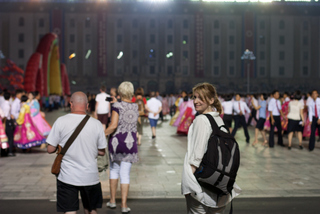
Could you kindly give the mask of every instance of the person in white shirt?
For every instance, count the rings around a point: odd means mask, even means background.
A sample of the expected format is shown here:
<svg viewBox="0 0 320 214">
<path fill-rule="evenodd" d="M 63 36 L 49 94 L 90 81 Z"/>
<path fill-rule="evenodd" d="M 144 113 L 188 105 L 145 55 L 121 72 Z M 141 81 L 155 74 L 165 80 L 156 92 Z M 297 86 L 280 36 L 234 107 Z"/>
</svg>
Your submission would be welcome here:
<svg viewBox="0 0 320 214">
<path fill-rule="evenodd" d="M 225 100 L 221 103 L 223 110 L 223 119 L 224 123 L 229 129 L 230 133 L 232 132 L 232 128 L 233 112 L 233 105 L 232 96 L 233 95 L 229 94 L 225 96 Z"/>
<path fill-rule="evenodd" d="M 247 105 L 244 101 L 241 101 L 241 97 L 240 94 L 236 94 L 236 101 L 233 102 L 233 106 L 234 116 L 235 125 L 233 130 L 231 134 L 233 135 L 231 136 L 235 136 L 238 128 L 242 125 L 246 138 L 246 142 L 249 143 L 250 141 L 250 137 L 247 128 L 247 124 L 244 116 L 246 112 L 250 114 L 251 112 Z"/>
<path fill-rule="evenodd" d="M 269 147 L 272 148 L 274 147 L 274 128 L 277 127 L 278 137 L 278 145 L 284 147 L 283 140 L 282 132 L 281 119 L 280 115 L 281 116 L 284 118 L 281 108 L 282 107 L 280 101 L 278 100 L 280 95 L 278 90 L 274 90 L 272 94 L 273 94 L 273 98 L 270 101 L 268 105 L 268 109 L 270 116 L 270 126 L 269 143 Z"/>
<path fill-rule="evenodd" d="M 205 83 L 197 84 L 193 89 L 193 101 L 195 108 L 199 115 L 194 120 L 189 129 L 188 136 L 187 152 L 185 156 L 182 175 L 181 188 L 181 193 L 185 196 L 187 205 L 187 214 L 224 213 L 226 207 L 231 201 L 235 197 L 240 193 L 241 189 L 234 182 L 232 193 L 227 195 L 219 194 L 219 191 L 210 190 L 201 186 L 194 175 L 197 169 L 200 165 L 207 148 L 208 142 L 213 130 L 208 119 L 204 114 L 211 115 L 220 128 L 224 123 L 220 116 L 222 109 L 219 99 L 218 100 L 216 89 L 211 84 Z M 222 128 L 220 131 L 227 132 L 226 128 Z"/>
<path fill-rule="evenodd" d="M 15 98 L 11 105 L 11 116 L 12 114 L 15 120 L 18 119 L 19 114 L 21 106 L 20 107 L 21 102 L 21 98 L 24 93 L 24 91 L 20 89 L 17 89 L 15 94 Z"/>
<path fill-rule="evenodd" d="M 79 190 L 80 192 L 84 209 L 86 214 L 95 214 L 97 213 L 96 209 L 102 207 L 103 200 L 102 195 L 101 185 L 99 181 L 99 175 L 97 165 L 97 156 L 104 156 L 107 145 L 105 134 L 100 122 L 92 117 L 91 116 L 77 137 L 71 145 L 63 157 L 61 164 L 61 169 L 57 179 L 57 212 L 74 213 L 79 209 Z M 71 97 L 71 113 L 58 118 L 53 125 L 52 129 L 46 141 L 48 142 L 47 153 L 53 153 L 57 151 L 58 146 L 64 147 L 67 141 L 80 123 L 86 116 L 86 112 L 88 109 L 88 103 L 87 96 L 82 92 L 75 92 Z"/>
<path fill-rule="evenodd" d="M 299 142 L 299 148 L 303 150 L 302 143 L 302 135 L 303 127 L 305 123 L 303 115 L 304 104 L 303 104 L 299 101 L 301 98 L 301 93 L 297 91 L 294 95 L 294 99 L 289 103 L 288 108 L 288 116 L 287 114 L 288 122 L 287 130 L 288 134 L 288 149 L 290 150 L 291 148 L 293 133 L 296 132 Z"/>
<path fill-rule="evenodd" d="M 247 125 L 248 127 L 251 123 L 252 119 L 254 119 L 257 124 L 258 120 L 256 116 L 257 114 L 257 110 L 255 109 L 259 106 L 258 101 L 256 98 L 258 96 L 254 94 L 249 95 L 251 96 L 250 104 L 249 107 L 251 111 L 251 114 L 249 118 L 248 117 Z"/>
<path fill-rule="evenodd" d="M 309 142 L 309 150 L 312 151 L 314 150 L 315 144 L 315 135 L 316 129 L 318 129 L 318 133 L 320 133 L 320 97 L 319 99 L 317 90 L 313 90 L 311 95 L 312 99 L 312 100 L 309 101 L 308 106 L 308 112 L 311 129 L 311 132 Z"/>
<path fill-rule="evenodd" d="M 152 132 L 152 139 L 156 138 L 156 130 L 157 122 L 159 118 L 159 115 L 162 110 L 162 103 L 154 96 L 156 96 L 155 92 L 151 92 L 150 95 L 151 99 L 147 101 L 147 105 L 145 106 L 147 111 L 149 112 L 148 117 L 149 119 Z"/>
<path fill-rule="evenodd" d="M 157 99 L 162 103 L 164 98 L 162 97 L 158 91 L 156 93 L 156 99 Z M 163 120 L 163 112 L 161 111 L 159 115 L 160 118 L 163 123 L 164 118 Z"/>
<path fill-rule="evenodd" d="M 16 155 L 13 153 L 14 143 L 14 139 L 15 121 L 13 115 L 11 115 L 11 106 L 9 101 L 11 96 L 9 92 L 5 92 L 4 95 L 4 101 L 1 106 L 2 109 L 4 114 L 4 118 L 6 118 L 5 125 L 5 132 L 8 138 L 8 145 L 9 143 L 8 153 L 7 155 L 12 157 Z"/>
<path fill-rule="evenodd" d="M 5 100 L 4 97 L 4 91 L 1 91 L 0 94 L 0 107 Z"/>
<path fill-rule="evenodd" d="M 106 128 L 107 123 L 108 125 L 108 120 L 110 116 L 110 102 L 106 101 L 106 98 L 111 96 L 110 95 L 106 93 L 106 88 L 105 86 L 101 86 L 100 91 L 102 93 L 97 94 L 96 97 L 95 115 L 100 122 L 102 123 L 104 131 Z"/>
</svg>

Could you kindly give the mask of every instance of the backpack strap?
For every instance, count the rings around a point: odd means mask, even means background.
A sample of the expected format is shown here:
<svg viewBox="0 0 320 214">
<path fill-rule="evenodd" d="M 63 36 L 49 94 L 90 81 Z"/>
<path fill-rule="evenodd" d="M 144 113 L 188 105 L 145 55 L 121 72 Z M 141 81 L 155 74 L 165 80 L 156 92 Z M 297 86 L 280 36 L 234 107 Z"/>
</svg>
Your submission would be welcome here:
<svg viewBox="0 0 320 214">
<path fill-rule="evenodd" d="M 216 122 L 214 118 L 209 114 L 204 114 L 208 119 L 210 122 L 212 129 L 212 134 L 215 135 L 226 138 L 233 139 L 235 138 L 231 135 L 230 136 L 229 129 L 224 125 L 223 125 L 219 127 Z M 222 127 L 226 129 L 229 132 L 227 133 L 221 130 Z"/>
</svg>

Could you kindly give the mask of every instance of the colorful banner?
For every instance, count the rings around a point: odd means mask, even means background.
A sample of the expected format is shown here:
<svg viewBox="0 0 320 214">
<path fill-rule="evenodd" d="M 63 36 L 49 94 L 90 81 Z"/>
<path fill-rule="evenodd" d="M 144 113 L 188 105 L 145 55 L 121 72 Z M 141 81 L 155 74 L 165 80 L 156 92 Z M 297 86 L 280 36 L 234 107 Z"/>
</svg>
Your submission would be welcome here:
<svg viewBox="0 0 320 214">
<path fill-rule="evenodd" d="M 106 14 L 102 12 L 98 14 L 98 76 L 107 76 L 107 62 L 106 43 L 106 29 L 107 25 L 106 18 Z"/>
<path fill-rule="evenodd" d="M 244 17 L 244 47 L 242 51 L 242 54 L 246 49 L 250 49 L 248 50 L 253 51 L 253 54 L 256 55 L 254 47 L 254 23 L 255 17 L 253 12 L 245 12 Z M 255 61 L 250 61 L 250 77 L 254 77 L 255 75 L 254 76 Z M 247 65 L 245 65 L 245 71 L 243 76 L 246 77 L 247 77 Z"/>
<path fill-rule="evenodd" d="M 63 52 L 64 48 L 62 43 L 63 41 L 63 11 L 60 9 L 54 9 L 52 10 L 51 19 L 51 32 L 55 33 L 58 37 L 59 43 L 59 53 L 61 57 L 61 60 L 64 61 L 64 54 Z"/>
<path fill-rule="evenodd" d="M 195 77 L 204 77 L 204 27 L 203 13 L 199 13 L 195 15 L 195 33 L 196 31 L 195 38 Z"/>
</svg>

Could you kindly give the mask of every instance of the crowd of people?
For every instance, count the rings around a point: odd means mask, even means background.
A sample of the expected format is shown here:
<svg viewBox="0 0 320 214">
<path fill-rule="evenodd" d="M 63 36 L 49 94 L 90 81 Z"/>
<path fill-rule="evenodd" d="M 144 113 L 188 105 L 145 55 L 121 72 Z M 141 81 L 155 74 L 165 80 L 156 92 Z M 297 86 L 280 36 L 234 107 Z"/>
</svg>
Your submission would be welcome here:
<svg viewBox="0 0 320 214">
<path fill-rule="evenodd" d="M 31 147 L 40 146 L 45 149 L 46 137 L 50 133 L 51 127 L 45 119 L 45 113 L 41 109 L 39 101 L 41 97 L 38 91 L 26 93 L 24 90 L 18 89 L 13 95 L 6 90 L 3 90 L 0 95 L 0 138 L 1 156 L 7 156 L 11 157 L 15 156 L 15 152 L 16 148 L 22 149 L 23 152 L 31 152 Z"/>
</svg>

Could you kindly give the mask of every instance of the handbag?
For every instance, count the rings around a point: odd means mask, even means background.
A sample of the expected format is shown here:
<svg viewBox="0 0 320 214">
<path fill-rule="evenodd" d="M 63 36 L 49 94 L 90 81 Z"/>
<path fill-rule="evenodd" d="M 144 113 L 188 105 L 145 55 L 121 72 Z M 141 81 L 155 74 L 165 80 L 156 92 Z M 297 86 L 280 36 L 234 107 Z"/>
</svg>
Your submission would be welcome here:
<svg viewBox="0 0 320 214">
<path fill-rule="evenodd" d="M 55 159 L 51 169 L 51 173 L 57 176 L 59 176 L 62 159 L 64 155 L 67 151 L 68 149 L 77 137 L 91 116 L 87 115 L 85 117 L 76 128 L 72 135 L 70 136 L 65 145 L 63 148 L 59 145 L 58 146 L 57 151 L 57 155 Z"/>
</svg>

